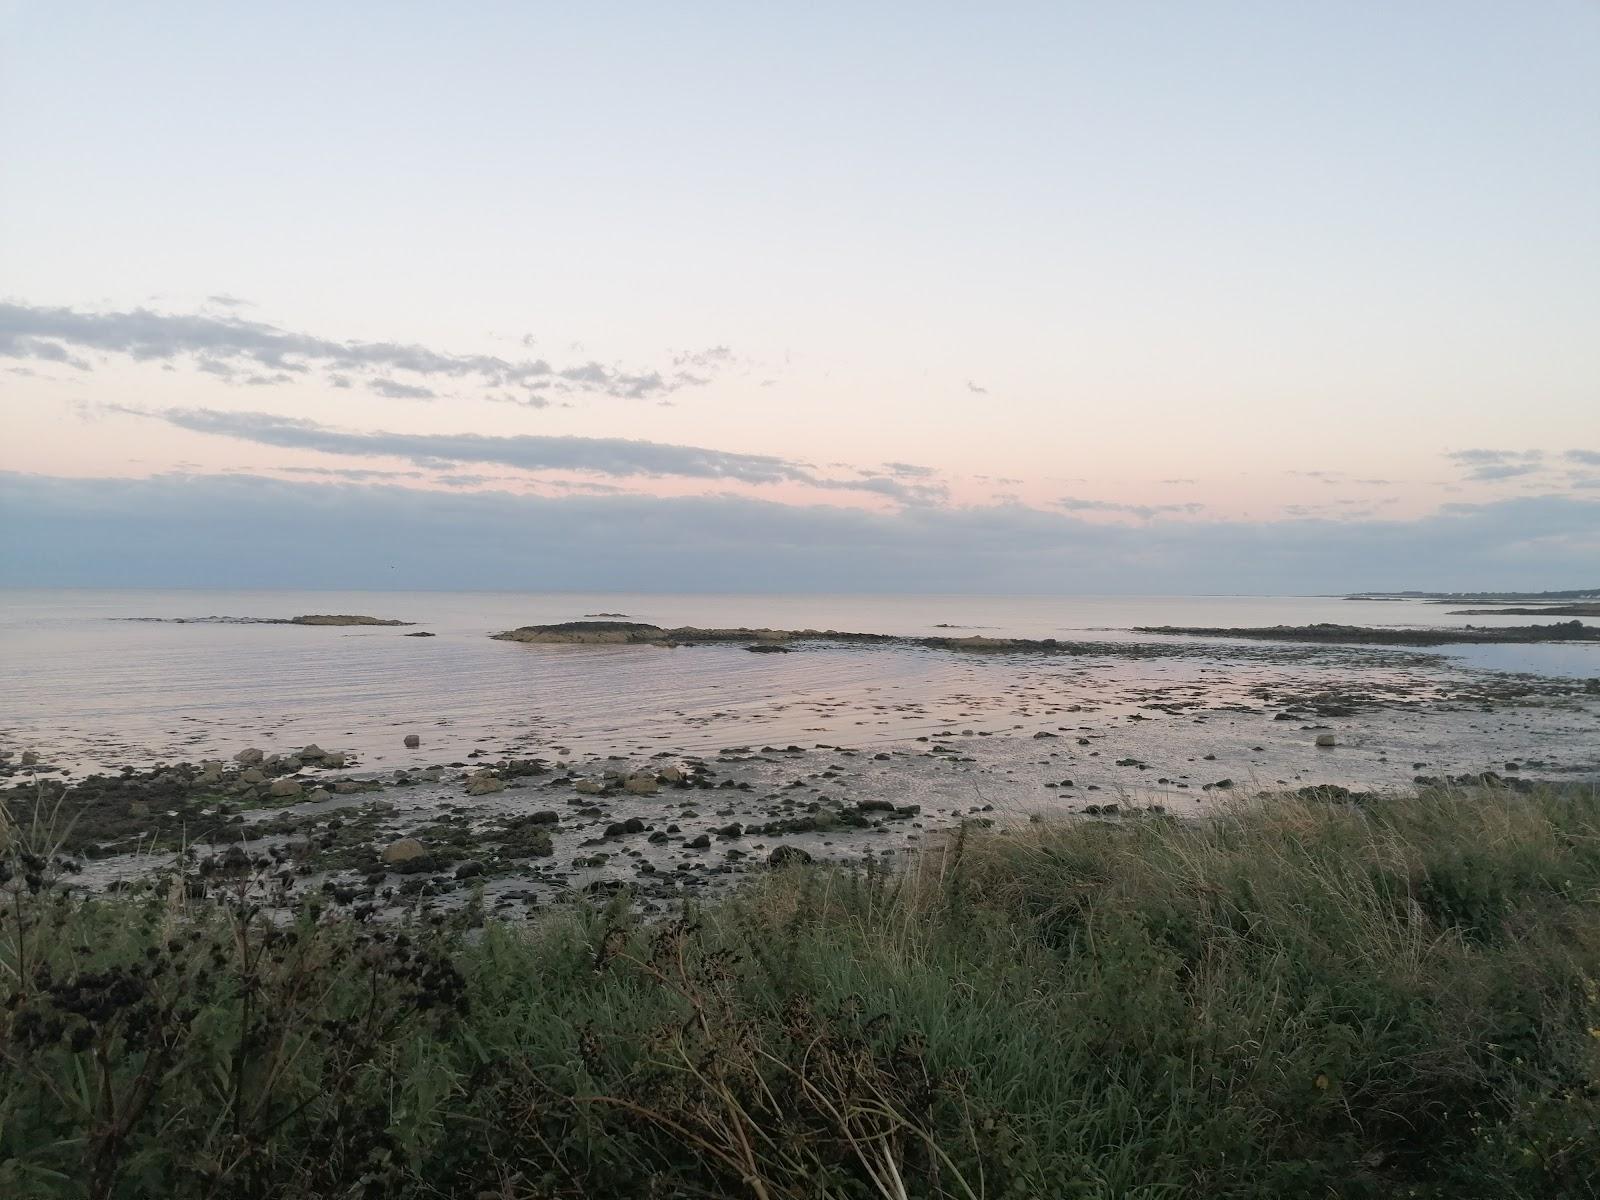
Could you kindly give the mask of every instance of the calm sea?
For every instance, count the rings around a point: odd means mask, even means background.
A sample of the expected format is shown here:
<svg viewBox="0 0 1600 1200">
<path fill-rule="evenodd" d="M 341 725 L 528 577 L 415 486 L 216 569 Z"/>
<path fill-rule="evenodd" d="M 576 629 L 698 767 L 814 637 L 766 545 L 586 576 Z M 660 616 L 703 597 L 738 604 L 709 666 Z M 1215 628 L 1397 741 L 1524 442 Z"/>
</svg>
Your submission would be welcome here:
<svg viewBox="0 0 1600 1200">
<path fill-rule="evenodd" d="M 103 766 L 229 753 L 248 745 L 289 746 L 311 741 L 377 756 L 412 731 L 443 759 L 472 749 L 562 744 L 590 751 L 657 743 L 679 749 L 706 749 L 746 739 L 902 739 L 955 719 L 972 695 L 999 687 L 1004 662 L 927 651 L 813 647 L 791 655 L 751 655 L 738 648 L 536 647 L 493 641 L 486 635 L 507 628 L 614 612 L 661 625 L 819 628 L 912 635 L 959 631 L 1038 638 L 1129 640 L 1136 625 L 1244 626 L 1330 622 L 1375 625 L 1520 624 L 1530 619 L 1451 616 L 1446 605 L 1304 597 L 1149 597 L 819 596 L 400 592 L 0 590 L 0 746 L 37 746 L 66 763 Z M 1546 646 L 1447 648 L 1462 666 L 1580 677 L 1600 676 L 1600 646 Z M 128 618 L 287 617 L 309 613 L 359 613 L 412 621 L 435 638 L 407 638 L 401 629 L 162 623 Z M 1123 681 L 1173 677 L 1172 660 L 1109 659 L 1104 669 Z M 1216 664 L 1228 664 L 1227 646 L 1219 644 Z M 878 718 L 898 704 L 899 720 Z"/>
</svg>

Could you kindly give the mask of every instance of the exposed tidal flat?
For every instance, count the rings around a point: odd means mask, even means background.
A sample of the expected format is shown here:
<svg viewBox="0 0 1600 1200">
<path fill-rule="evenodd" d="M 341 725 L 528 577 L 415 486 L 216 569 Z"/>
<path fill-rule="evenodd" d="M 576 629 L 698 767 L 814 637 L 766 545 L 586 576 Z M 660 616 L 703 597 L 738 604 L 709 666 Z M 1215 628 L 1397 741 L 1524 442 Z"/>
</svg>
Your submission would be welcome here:
<svg viewBox="0 0 1600 1200">
<path fill-rule="evenodd" d="M 173 617 L 227 610 L 246 621 L 130 624 L 114 618 L 158 609 L 144 596 L 55 597 L 47 611 L 13 621 L 7 634 L 23 653 L 0 727 L 10 803 L 65 825 L 86 887 L 107 888 L 173 866 L 180 850 L 199 890 L 247 876 L 293 896 L 314 893 L 366 911 L 455 905 L 480 891 L 490 910 L 533 915 L 552 905 L 625 887 L 644 909 L 669 910 L 782 858 L 894 862 L 965 823 L 1203 813 L 1223 797 L 1334 787 L 1369 794 L 1441 779 L 1578 780 L 1600 775 L 1600 647 L 1590 644 L 1411 647 L 1208 636 L 1271 625 L 1203 625 L 1204 636 L 1130 633 L 1130 617 L 1294 619 L 1362 608 L 1349 602 L 1240 599 L 1074 601 L 898 598 L 892 602 L 806 598 L 377 596 L 312 598 L 263 595 L 165 598 Z M 398 613 L 437 637 L 424 641 L 351 615 L 340 625 L 261 625 L 257 616 L 299 608 Z M 1565 653 L 1547 672 L 1486 670 L 1455 650 Z M 1446 639 L 1474 632 L 1431 608 L 1381 602 L 1382 628 L 1404 631 L 1443 616 Z M 748 622 L 803 613 L 835 617 L 849 631 Z M 572 620 L 503 622 L 528 613 Z M 1123 628 L 1090 623 L 1122 612 Z"/>
</svg>

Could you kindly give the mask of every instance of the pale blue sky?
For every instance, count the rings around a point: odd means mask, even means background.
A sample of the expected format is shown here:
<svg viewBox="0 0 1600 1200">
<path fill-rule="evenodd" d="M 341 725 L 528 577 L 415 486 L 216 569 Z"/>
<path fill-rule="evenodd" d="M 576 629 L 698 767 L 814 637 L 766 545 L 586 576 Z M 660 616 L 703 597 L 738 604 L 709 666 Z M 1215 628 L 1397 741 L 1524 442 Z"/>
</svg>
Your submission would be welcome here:
<svg viewBox="0 0 1600 1200">
<path fill-rule="evenodd" d="M 1449 505 L 1595 504 L 1599 489 L 1600 331 L 1600 9 L 1595 3 L 1139 3 L 967 5 L 95 3 L 0 1 L 0 298 L 6 470 L 81 480 L 243 474 L 374 503 L 377 484 L 550 499 L 622 490 L 630 504 L 679 495 L 868 509 L 881 521 L 1013 511 L 1078 526 L 1249 525 L 1315 520 L 1375 530 L 1432 519 Z M 419 344 L 446 356 L 551 362 L 567 383 L 507 395 L 503 376 L 309 359 L 283 380 L 231 347 L 221 325 L 120 350 L 129 312 L 302 332 L 328 343 Z M 1595 571 L 1600 542 L 1565 528 L 1527 531 L 1551 573 Z M 694 449 L 695 472 L 616 469 L 617 438 Z M 787 464 L 752 483 L 749 456 Z M 666 378 L 629 396 L 614 379 Z M 494 442 L 459 458 L 464 433 Z"/>
</svg>

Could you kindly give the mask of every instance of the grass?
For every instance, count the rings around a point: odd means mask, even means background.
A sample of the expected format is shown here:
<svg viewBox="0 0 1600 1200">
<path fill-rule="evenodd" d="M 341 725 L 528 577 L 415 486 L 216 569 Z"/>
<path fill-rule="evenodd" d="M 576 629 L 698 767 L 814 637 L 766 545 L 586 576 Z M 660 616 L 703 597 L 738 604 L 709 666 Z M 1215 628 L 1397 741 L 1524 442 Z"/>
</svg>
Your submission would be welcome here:
<svg viewBox="0 0 1600 1200">
<path fill-rule="evenodd" d="M 267 912 L 242 888 L 230 903 L 190 900 L 180 877 L 136 895 L 90 901 L 67 893 L 37 831 L 0 828 L 0 1194 L 9 1197 L 750 1197 L 754 1200 L 1051 1197 L 1594 1197 L 1600 1192 L 1600 794 L 1591 786 L 1522 790 L 1437 788 L 1381 800 L 1318 795 L 1260 802 L 1198 824 L 1146 817 L 963 832 L 901 873 L 786 867 L 679 921 L 642 923 L 621 900 L 519 929 L 477 915 L 378 926 L 330 911 Z"/>
</svg>

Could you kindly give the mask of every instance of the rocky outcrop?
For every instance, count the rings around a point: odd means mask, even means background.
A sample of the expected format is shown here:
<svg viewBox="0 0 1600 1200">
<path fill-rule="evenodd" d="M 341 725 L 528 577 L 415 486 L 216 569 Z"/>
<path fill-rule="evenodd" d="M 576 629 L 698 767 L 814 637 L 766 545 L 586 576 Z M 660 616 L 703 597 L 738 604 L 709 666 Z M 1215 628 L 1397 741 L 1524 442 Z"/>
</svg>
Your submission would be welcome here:
<svg viewBox="0 0 1600 1200">
<path fill-rule="evenodd" d="M 542 644 L 647 644 L 663 640 L 667 632 L 660 627 L 643 623 L 620 621 L 585 620 L 548 625 L 526 626 L 492 635 L 497 640 Z"/>
<path fill-rule="evenodd" d="M 1566 622 L 1543 625 L 1491 628 L 1468 626 L 1455 629 L 1372 628 L 1323 623 L 1306 626 L 1279 626 L 1258 628 L 1184 627 L 1136 627 L 1134 632 L 1172 636 L 1226 637 L 1281 641 L 1361 645 L 1434 646 L 1457 644 L 1486 644 L 1576 641 L 1600 641 L 1600 627 L 1587 626 L 1577 619 Z"/>
<path fill-rule="evenodd" d="M 393 627 L 411 625 L 416 623 L 390 619 L 383 619 L 365 615 L 343 614 L 311 614 L 293 617 L 284 622 L 288 624 L 310 626 L 382 626 Z"/>
<path fill-rule="evenodd" d="M 743 642 L 745 650 L 756 653 L 784 653 L 796 642 L 834 642 L 851 644 L 900 645 L 959 651 L 1077 653 L 1071 645 L 1052 639 L 1020 639 L 980 636 L 953 637 L 947 636 L 923 637 L 813 629 L 787 630 L 764 628 L 715 628 L 687 626 L 669 628 L 636 622 L 586 620 L 547 625 L 526 626 L 491 635 L 496 640 L 536 644 L 568 644 L 643 645 L 674 647 Z"/>
<path fill-rule="evenodd" d="M 678 627 L 669 629 L 639 622 L 600 620 L 585 620 L 547 625 L 526 626 L 493 635 L 493 639 L 538 644 L 623 644 L 682 645 L 702 643 L 740 641 L 767 643 L 786 641 L 798 635 L 790 632 L 766 629 Z"/>
</svg>

